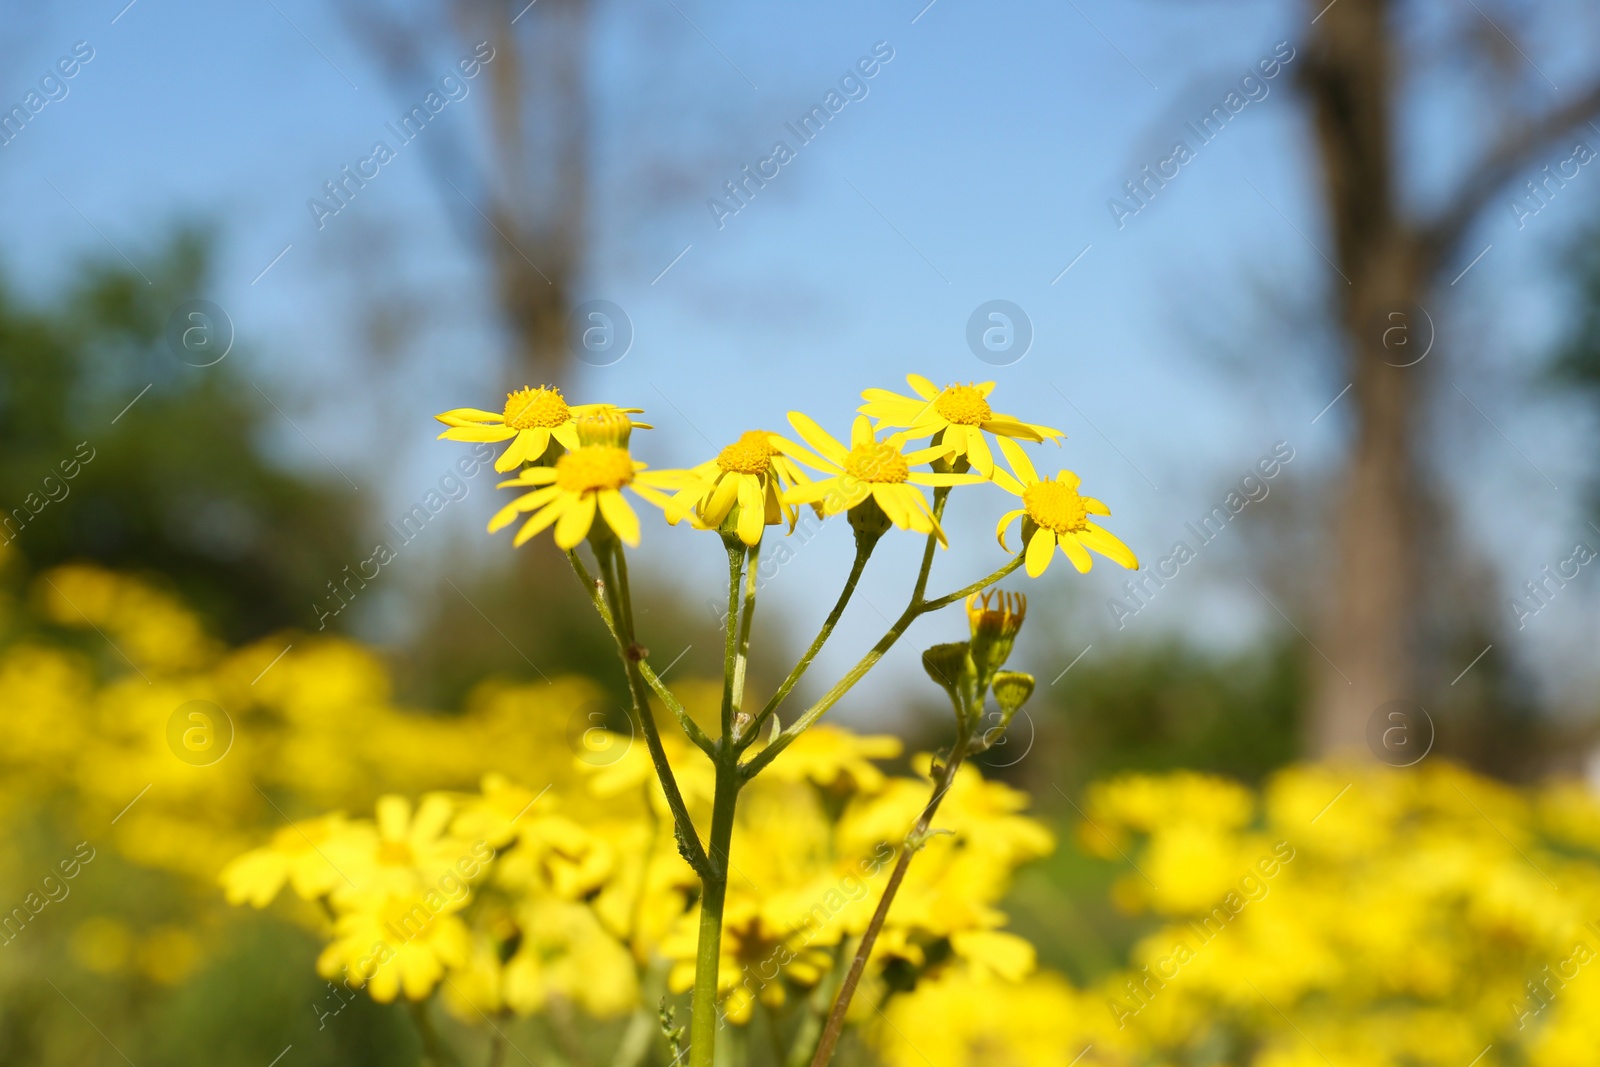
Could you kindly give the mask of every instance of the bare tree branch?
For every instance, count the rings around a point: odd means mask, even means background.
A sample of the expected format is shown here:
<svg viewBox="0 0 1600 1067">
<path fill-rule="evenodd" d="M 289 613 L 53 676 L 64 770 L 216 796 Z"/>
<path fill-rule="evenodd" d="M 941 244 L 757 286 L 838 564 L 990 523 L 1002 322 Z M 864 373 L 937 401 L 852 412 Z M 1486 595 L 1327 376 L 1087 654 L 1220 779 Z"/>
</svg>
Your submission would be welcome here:
<svg viewBox="0 0 1600 1067">
<path fill-rule="evenodd" d="M 1422 246 L 1432 265 L 1448 260 L 1468 228 L 1490 199 L 1514 179 L 1536 152 L 1564 133 L 1600 114 L 1600 82 L 1535 119 L 1518 124 L 1473 169 L 1434 220 L 1421 227 Z"/>
</svg>

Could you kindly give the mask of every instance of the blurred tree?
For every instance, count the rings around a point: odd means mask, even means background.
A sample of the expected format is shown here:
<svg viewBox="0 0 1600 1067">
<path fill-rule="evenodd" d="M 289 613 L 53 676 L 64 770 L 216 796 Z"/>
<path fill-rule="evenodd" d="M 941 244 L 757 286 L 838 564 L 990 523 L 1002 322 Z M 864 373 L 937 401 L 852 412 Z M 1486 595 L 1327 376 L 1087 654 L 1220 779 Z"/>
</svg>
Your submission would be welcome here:
<svg viewBox="0 0 1600 1067">
<path fill-rule="evenodd" d="M 336 477 L 316 480 L 280 467 L 266 456 L 265 439 L 280 416 L 240 373 L 239 346 L 215 366 L 197 367 L 178 358 L 167 340 L 168 324 L 179 305 L 205 290 L 212 240 L 200 230 L 187 230 L 172 237 L 147 266 L 149 281 L 118 259 L 90 260 L 60 299 L 38 304 L 0 283 L 0 534 L 39 569 L 73 559 L 94 559 L 122 569 L 160 572 L 237 642 L 289 625 L 305 626 L 313 619 L 306 601 L 357 555 L 357 511 L 352 492 Z"/>
<path fill-rule="evenodd" d="M 488 135 L 472 146 L 460 128 L 446 123 L 429 129 L 422 143 L 447 217 L 488 268 L 518 372 L 530 382 L 560 382 L 570 361 L 568 330 L 574 290 L 583 271 L 590 176 L 588 165 L 593 118 L 587 79 L 590 0 L 545 0 L 538 4 L 500 0 L 436 0 L 401 11 L 381 0 L 340 0 L 350 32 L 369 46 L 395 90 L 406 95 L 435 81 L 439 41 L 452 41 L 458 55 L 469 55 L 480 41 L 494 50 L 480 77 L 489 95 Z"/>
<path fill-rule="evenodd" d="M 1382 703 L 1417 693 L 1419 636 L 1428 598 L 1422 584 L 1420 503 L 1427 493 L 1418 472 L 1419 411 L 1431 368 L 1398 356 L 1388 341 L 1397 316 L 1410 317 L 1465 265 L 1462 242 L 1488 205 L 1541 152 L 1600 111 L 1600 86 L 1561 94 L 1554 105 L 1528 103 L 1513 91 L 1549 82 L 1507 31 L 1518 33 L 1520 12 L 1488 12 L 1475 3 L 1442 37 L 1452 73 L 1467 73 L 1470 90 L 1485 92 L 1503 116 L 1486 149 L 1465 167 L 1431 213 L 1412 209 L 1424 154 L 1397 151 L 1396 124 L 1411 105 L 1407 73 L 1425 68 L 1439 45 L 1398 31 L 1407 6 L 1396 0 L 1310 0 L 1311 38 L 1298 72 L 1322 167 L 1322 193 L 1339 281 L 1333 285 L 1345 340 L 1344 374 L 1349 378 L 1354 440 L 1335 505 L 1335 557 L 1319 645 L 1330 663 L 1316 662 L 1311 739 L 1318 752 L 1362 752 L 1367 719 Z M 1477 78 L 1483 66 L 1498 77 Z"/>
</svg>

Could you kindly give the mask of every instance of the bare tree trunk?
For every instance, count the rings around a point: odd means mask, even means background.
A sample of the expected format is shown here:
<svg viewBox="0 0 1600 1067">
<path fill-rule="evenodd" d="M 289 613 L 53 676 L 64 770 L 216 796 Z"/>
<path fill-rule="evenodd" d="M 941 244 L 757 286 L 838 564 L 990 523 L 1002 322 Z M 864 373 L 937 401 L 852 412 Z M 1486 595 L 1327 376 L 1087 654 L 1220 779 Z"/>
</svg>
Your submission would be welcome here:
<svg viewBox="0 0 1600 1067">
<path fill-rule="evenodd" d="M 1416 368 L 1400 368 L 1383 342 L 1392 314 L 1411 316 L 1421 287 L 1413 240 L 1398 213 L 1392 147 L 1392 62 L 1386 30 L 1391 0 L 1339 0 L 1319 18 L 1302 77 L 1314 118 L 1338 271 L 1341 324 L 1345 333 L 1355 437 L 1352 454 L 1337 497 L 1332 581 L 1318 644 L 1325 660 L 1317 664 L 1311 742 L 1320 755 L 1363 747 L 1366 720 L 1381 703 L 1411 694 L 1417 596 L 1414 522 Z M 1313 15 L 1324 8 L 1323 0 L 1312 0 Z"/>
<path fill-rule="evenodd" d="M 1323 604 L 1308 742 L 1316 755 L 1364 753 L 1367 720 L 1388 700 L 1421 698 L 1417 658 L 1424 605 L 1421 560 L 1420 404 L 1432 365 L 1412 364 L 1418 354 L 1388 343 L 1397 328 L 1427 336 L 1419 308 L 1456 255 L 1463 236 L 1489 203 L 1543 147 L 1600 111 L 1600 83 L 1573 95 L 1544 114 L 1509 125 L 1432 218 L 1406 218 L 1400 207 L 1401 181 L 1393 151 L 1394 114 L 1398 106 L 1390 21 L 1396 0 L 1309 0 L 1313 34 L 1301 75 L 1322 166 L 1324 201 L 1337 264 L 1340 322 L 1344 334 L 1354 443 L 1337 493 L 1331 583 Z"/>
</svg>

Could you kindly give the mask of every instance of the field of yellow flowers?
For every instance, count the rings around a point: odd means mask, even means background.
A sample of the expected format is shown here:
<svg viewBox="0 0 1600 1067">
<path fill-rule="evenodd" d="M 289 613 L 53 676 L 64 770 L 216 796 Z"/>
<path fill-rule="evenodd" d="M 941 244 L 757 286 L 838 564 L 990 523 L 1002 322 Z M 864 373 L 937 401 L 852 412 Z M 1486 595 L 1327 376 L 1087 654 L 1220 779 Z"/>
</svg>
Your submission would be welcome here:
<svg viewBox="0 0 1600 1067">
<path fill-rule="evenodd" d="M 1031 677 L 1001 670 L 1026 607 L 1016 594 L 968 600 L 969 639 L 929 648 L 923 663 L 953 701 L 955 742 L 939 754 L 903 753 L 901 742 L 812 721 L 759 735 L 739 713 L 744 653 L 729 622 L 729 679 L 645 687 L 616 540 L 595 544 L 605 579 L 595 581 L 572 554 L 631 675 L 637 716 L 621 720 L 589 679 L 482 683 L 457 710 L 400 706 L 381 655 L 348 640 L 291 633 L 230 648 L 156 580 L 78 564 L 33 574 L 14 551 L 0 558 L 0 691 L 7 696 L 0 811 L 6 821 L 0 973 L 13 1006 L 42 976 L 85 1025 L 32 1027 L 25 1011 L 8 1008 L 0 1053 L 18 1062 L 111 1062 L 161 1045 L 130 1027 L 166 999 L 201 998 L 229 931 L 267 917 L 272 953 L 317 976 L 326 990 L 279 1025 L 302 1055 L 351 1008 L 408 1012 L 422 1057 L 431 1063 L 667 1064 L 690 1054 L 685 994 L 695 991 L 696 1061 L 803 1065 L 841 1033 L 840 1060 L 892 1065 L 1163 1065 L 1279 1067 L 1593 1065 L 1600 1034 L 1600 802 L 1576 782 L 1518 791 L 1437 761 L 1406 769 L 1304 765 L 1284 769 L 1259 789 L 1195 773 L 1120 776 L 1090 787 L 1065 827 L 1068 842 L 1118 870 L 1113 899 L 1144 931 L 1120 968 L 1078 983 L 1039 966 L 1034 946 L 1009 928 L 1005 902 L 1017 870 L 1063 846 L 1023 791 L 985 777 L 964 755 L 982 750 L 985 691 L 1010 715 L 1032 689 Z M 621 408 L 599 413 L 610 443 L 518 435 L 512 395 L 499 425 L 466 408 L 440 416 L 460 440 L 509 440 L 516 485 L 533 491 L 494 523 L 530 512 L 568 550 L 594 534 L 569 516 L 638 536 L 632 510 L 604 496 L 635 477 Z M 722 530 L 731 565 L 730 621 L 752 611 L 754 558 L 764 528 L 825 497 L 764 437 L 737 442 L 699 477 L 647 483 L 671 519 Z M 966 457 L 939 477 L 932 512 L 886 494 L 875 526 L 851 511 L 859 543 L 898 525 L 926 537 L 925 579 L 945 493 L 967 475 Z M 868 481 L 902 454 L 858 423 L 850 450 L 798 420 L 805 438 Z M 134 1006 L 106 1029 L 70 996 L 88 975 Z M 1089 529 L 1075 482 L 1013 481 L 1030 509 L 1042 484 L 1077 531 Z M 1023 519 L 1029 573 L 1042 573 L 1059 542 L 1029 509 Z M 973 468 L 995 465 L 977 429 L 964 440 Z M 524 465 L 561 446 L 578 464 Z M 1083 544 L 1116 557 L 1119 544 L 1092 534 Z"/>
</svg>

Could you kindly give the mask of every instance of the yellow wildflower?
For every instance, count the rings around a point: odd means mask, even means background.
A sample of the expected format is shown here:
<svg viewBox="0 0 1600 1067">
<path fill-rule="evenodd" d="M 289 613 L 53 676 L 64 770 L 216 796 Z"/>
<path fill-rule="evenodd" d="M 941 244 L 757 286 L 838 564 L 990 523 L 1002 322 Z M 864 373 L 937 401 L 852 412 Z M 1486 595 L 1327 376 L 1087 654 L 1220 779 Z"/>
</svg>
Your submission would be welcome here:
<svg viewBox="0 0 1600 1067">
<path fill-rule="evenodd" d="M 553 523 L 555 544 L 563 550 L 574 548 L 590 534 L 597 511 L 613 534 L 632 547 L 639 543 L 640 529 L 637 515 L 620 492 L 625 486 L 658 506 L 667 507 L 668 499 L 659 490 L 678 488 L 682 478 L 681 472 L 648 472 L 645 464 L 633 459 L 626 445 L 631 424 L 624 414 L 613 412 L 587 416 L 577 421 L 576 447 L 557 458 L 553 466 L 527 467 L 515 478 L 499 484 L 532 489 L 494 514 L 487 528 L 492 533 L 510 524 L 521 513 L 534 512 L 513 539 L 518 547 Z"/>
<path fill-rule="evenodd" d="M 335 936 L 316 961 L 319 974 L 326 979 L 343 978 L 353 986 L 367 985 L 371 998 L 384 1004 L 393 1000 L 402 989 L 409 1000 L 425 1000 L 444 976 L 446 967 L 464 967 L 468 962 L 470 939 L 466 926 L 452 911 L 461 904 L 447 901 L 442 909 L 434 909 L 433 902 L 413 895 L 386 895 L 363 900 L 360 909 L 341 914 L 335 923 Z"/>
<path fill-rule="evenodd" d="M 1004 438 L 998 441 L 1015 474 L 996 467 L 993 481 L 1007 491 L 1022 498 L 1023 507 L 1004 514 L 995 529 L 1002 548 L 1007 548 L 1004 535 L 1011 522 L 1022 517 L 1026 555 L 1025 569 L 1031 578 L 1044 574 L 1057 544 L 1081 574 L 1089 571 L 1092 565 L 1089 548 L 1128 569 L 1138 569 L 1138 560 L 1123 542 L 1088 518 L 1089 514 L 1110 516 L 1110 509 L 1098 499 L 1079 495 L 1080 476 L 1062 469 L 1054 480 L 1042 480 L 1020 446 Z"/>
<path fill-rule="evenodd" d="M 942 545 L 947 545 L 944 534 L 919 486 L 953 486 L 981 481 L 977 475 L 916 471 L 910 468 L 942 455 L 939 447 L 904 453 L 905 435 L 895 434 L 883 441 L 878 441 L 866 416 L 859 416 L 854 422 L 848 450 L 802 412 L 789 412 L 789 420 L 804 441 L 819 452 L 820 456 L 778 437 L 782 451 L 829 476 L 788 489 L 782 497 L 789 504 L 820 503 L 825 516 L 845 512 L 872 499 L 890 521 L 899 528 L 936 535 Z"/>
<path fill-rule="evenodd" d="M 513 470 L 525 462 L 539 460 L 553 440 L 570 450 L 578 447 L 577 420 L 588 415 L 607 413 L 630 415 L 643 410 L 604 404 L 569 405 L 558 388 L 542 386 L 537 388 L 527 387 L 508 394 L 503 411 L 498 413 L 472 408 L 458 408 L 438 414 L 434 418 L 450 427 L 437 436 L 444 439 L 471 442 L 513 442 L 496 461 L 495 470 L 502 472 Z M 653 427 L 630 420 L 632 426 L 649 429 Z"/>
<path fill-rule="evenodd" d="M 701 527 L 718 529 L 737 505 L 737 532 L 743 542 L 753 546 L 759 542 L 765 526 L 787 522 L 791 533 L 797 520 L 798 508 L 782 499 L 782 488 L 807 483 L 810 479 L 793 461 L 779 452 L 777 434 L 753 429 L 742 434 L 738 440 L 722 449 L 716 458 L 684 471 L 685 483 L 667 510 L 667 521 L 674 525 L 692 510 Z"/>
<path fill-rule="evenodd" d="M 964 385 L 954 382 L 941 390 L 925 377 L 911 373 L 906 380 L 917 396 L 907 397 L 884 389 L 866 389 L 861 395 L 866 402 L 858 410 L 864 415 L 877 419 L 876 429 L 901 426 L 906 437 L 913 439 L 934 435 L 947 456 L 965 456 L 973 468 L 987 478 L 994 476 L 995 465 L 990 447 L 982 435 L 987 432 L 996 436 L 1036 442 L 1061 438 L 1065 434 L 1049 427 L 1024 423 L 1011 416 L 992 411 L 987 398 L 996 385 L 994 381 Z"/>
</svg>

